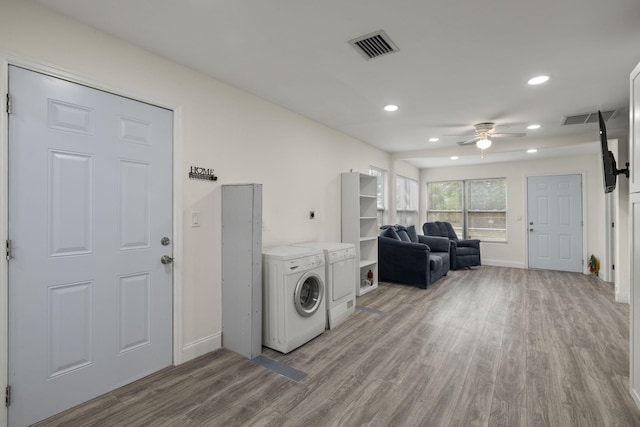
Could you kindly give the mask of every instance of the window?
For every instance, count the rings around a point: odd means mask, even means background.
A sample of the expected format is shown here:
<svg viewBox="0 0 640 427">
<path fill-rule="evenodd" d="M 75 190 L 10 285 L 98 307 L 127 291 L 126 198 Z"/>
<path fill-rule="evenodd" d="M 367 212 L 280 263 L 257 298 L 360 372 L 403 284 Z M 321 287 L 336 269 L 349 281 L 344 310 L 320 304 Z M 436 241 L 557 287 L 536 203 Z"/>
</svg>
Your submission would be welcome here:
<svg viewBox="0 0 640 427">
<path fill-rule="evenodd" d="M 387 210 L 386 205 L 387 183 L 387 172 L 384 170 L 370 166 L 369 171 L 369 175 L 375 176 L 377 179 L 377 207 L 378 227 L 379 227 L 387 223 Z"/>
<path fill-rule="evenodd" d="M 507 242 L 506 227 L 506 178 L 494 178 L 463 181 L 452 181 L 427 183 L 428 201 L 427 221 L 446 221 L 451 223 L 459 237 L 479 239 L 485 241 Z"/>
<path fill-rule="evenodd" d="M 486 241 L 506 241 L 506 179 L 486 179 L 482 180 L 466 181 L 467 191 L 467 234 L 474 238 Z"/>
<path fill-rule="evenodd" d="M 451 181 L 447 182 L 443 182 L 427 183 L 428 203 L 427 222 L 439 221 L 443 221 L 451 223 L 459 237 L 464 236 L 463 229 L 463 202 L 462 198 L 463 192 L 463 181 Z"/>
<path fill-rule="evenodd" d="M 396 180 L 396 223 L 407 226 L 413 225 L 418 226 L 419 213 L 418 210 L 418 181 L 397 175 Z"/>
</svg>

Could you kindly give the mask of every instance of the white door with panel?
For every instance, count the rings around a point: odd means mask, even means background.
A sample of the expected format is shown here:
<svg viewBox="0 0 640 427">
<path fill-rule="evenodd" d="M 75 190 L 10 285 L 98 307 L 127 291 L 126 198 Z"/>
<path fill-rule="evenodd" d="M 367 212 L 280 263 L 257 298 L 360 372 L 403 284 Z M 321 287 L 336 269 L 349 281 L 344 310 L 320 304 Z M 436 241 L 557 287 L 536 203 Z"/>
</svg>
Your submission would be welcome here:
<svg viewBox="0 0 640 427">
<path fill-rule="evenodd" d="M 640 407 L 640 267 L 640 192 L 630 194 L 631 242 L 631 286 L 630 293 L 631 303 L 630 314 L 631 320 L 630 343 L 630 387 L 632 396 L 637 406 Z"/>
<path fill-rule="evenodd" d="M 13 400 L 8 410 L 10 426 L 28 425 L 172 364 L 172 296 L 173 292 L 172 251 L 172 112 L 164 109 L 42 74 L 11 66 L 9 70 L 9 86 L 12 99 L 12 111 L 9 117 L 9 237 L 12 245 L 9 266 L 9 381 Z"/>
<path fill-rule="evenodd" d="M 630 258 L 631 266 L 630 289 L 631 305 L 630 314 L 631 318 L 630 325 L 630 387 L 632 396 L 637 406 L 640 407 L 640 63 L 637 63 L 630 75 L 630 135 L 630 179 L 629 188 L 631 228 L 631 251 Z"/>
<path fill-rule="evenodd" d="M 583 227 L 582 204 L 582 175 L 558 175 L 556 176 L 539 176 L 527 178 L 527 206 L 528 252 L 529 268 L 579 272 L 583 272 Z"/>
</svg>

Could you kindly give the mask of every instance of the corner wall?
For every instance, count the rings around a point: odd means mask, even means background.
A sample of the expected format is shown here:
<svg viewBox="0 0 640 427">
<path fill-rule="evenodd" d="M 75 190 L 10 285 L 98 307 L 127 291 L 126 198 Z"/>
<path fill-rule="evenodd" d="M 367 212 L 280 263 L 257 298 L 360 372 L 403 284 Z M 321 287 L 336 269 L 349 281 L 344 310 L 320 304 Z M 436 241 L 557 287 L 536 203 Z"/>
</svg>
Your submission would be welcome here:
<svg viewBox="0 0 640 427">
<path fill-rule="evenodd" d="M 629 179 L 623 175 L 618 175 L 615 193 L 617 204 L 614 233 L 615 246 L 613 263 L 615 267 L 613 280 L 615 285 L 615 298 L 617 302 L 626 303 L 630 303 L 631 281 L 631 268 L 630 249 L 631 241 L 630 236 L 631 232 L 630 225 L 629 208 L 630 204 L 629 193 Z M 617 161 L 617 166 L 620 170 L 625 167 L 625 163 L 629 161 L 629 145 L 628 128 L 626 132 L 616 132 L 618 140 L 616 157 Z"/>
</svg>

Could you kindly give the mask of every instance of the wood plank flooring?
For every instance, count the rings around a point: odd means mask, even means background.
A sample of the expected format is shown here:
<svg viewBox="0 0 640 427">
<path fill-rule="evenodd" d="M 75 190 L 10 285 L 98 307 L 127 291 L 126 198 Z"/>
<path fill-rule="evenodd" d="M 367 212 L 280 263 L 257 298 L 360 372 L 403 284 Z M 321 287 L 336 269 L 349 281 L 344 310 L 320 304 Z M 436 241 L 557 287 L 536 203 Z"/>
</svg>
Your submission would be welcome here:
<svg viewBox="0 0 640 427">
<path fill-rule="evenodd" d="M 386 316 L 358 309 L 346 322 L 285 356 L 265 348 L 264 355 L 309 374 L 302 382 L 294 382 L 224 349 L 176 367 L 166 369 L 36 425 L 45 426 L 406 426 L 640 426 L 640 413 L 629 394 L 629 305 L 614 303 L 612 285 L 582 274 L 482 266 L 473 270 L 455 271 L 426 290 L 381 282 L 379 289 L 357 299 L 358 304 L 386 312 Z"/>
</svg>

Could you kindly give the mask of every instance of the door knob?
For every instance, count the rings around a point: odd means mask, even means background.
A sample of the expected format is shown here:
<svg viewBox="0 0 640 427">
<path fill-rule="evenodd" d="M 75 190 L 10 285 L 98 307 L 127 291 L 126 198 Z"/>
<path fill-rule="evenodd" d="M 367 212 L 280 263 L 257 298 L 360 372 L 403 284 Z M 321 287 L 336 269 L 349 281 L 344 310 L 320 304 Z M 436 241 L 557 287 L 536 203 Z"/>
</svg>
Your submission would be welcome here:
<svg viewBox="0 0 640 427">
<path fill-rule="evenodd" d="M 175 259 L 167 255 L 163 255 L 165 256 L 162 256 L 161 261 L 162 264 L 171 264 L 173 261 Z"/>
</svg>

